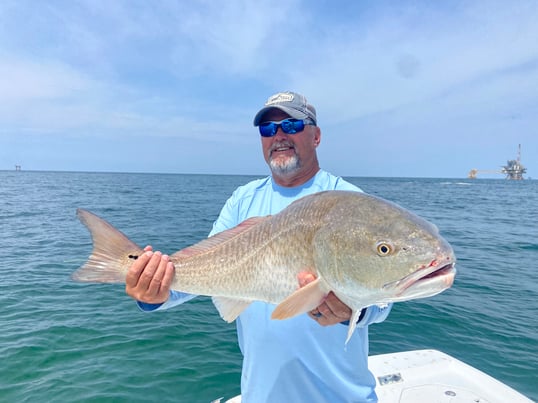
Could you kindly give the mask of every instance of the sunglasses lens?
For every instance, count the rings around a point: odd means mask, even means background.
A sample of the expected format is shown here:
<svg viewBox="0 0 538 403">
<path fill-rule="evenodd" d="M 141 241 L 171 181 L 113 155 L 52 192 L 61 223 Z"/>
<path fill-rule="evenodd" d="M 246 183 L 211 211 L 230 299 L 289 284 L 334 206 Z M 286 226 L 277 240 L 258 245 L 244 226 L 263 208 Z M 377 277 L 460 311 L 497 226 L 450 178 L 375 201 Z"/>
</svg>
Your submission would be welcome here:
<svg viewBox="0 0 538 403">
<path fill-rule="evenodd" d="M 262 137 L 271 137 L 275 135 L 280 127 L 284 133 L 289 134 L 294 134 L 303 131 L 305 127 L 305 122 L 302 120 L 290 119 L 286 119 L 279 122 L 269 122 L 263 123 L 259 125 L 259 131 Z"/>
<path fill-rule="evenodd" d="M 278 128 L 278 124 L 277 124 L 273 122 L 268 122 L 259 125 L 259 131 L 261 135 L 261 136 L 268 137 L 272 137 L 277 132 Z"/>
<path fill-rule="evenodd" d="M 300 120 L 285 120 L 281 122 L 281 124 L 282 130 L 287 134 L 294 134 L 298 132 L 300 132 L 304 130 L 304 121 Z"/>
</svg>

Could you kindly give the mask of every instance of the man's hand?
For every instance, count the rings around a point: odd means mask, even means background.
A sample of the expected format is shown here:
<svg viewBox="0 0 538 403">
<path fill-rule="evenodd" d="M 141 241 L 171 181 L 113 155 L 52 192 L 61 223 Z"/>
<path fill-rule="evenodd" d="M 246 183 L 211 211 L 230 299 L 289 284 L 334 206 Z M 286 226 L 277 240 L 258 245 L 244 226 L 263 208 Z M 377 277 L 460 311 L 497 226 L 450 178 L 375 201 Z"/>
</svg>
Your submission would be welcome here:
<svg viewBox="0 0 538 403">
<path fill-rule="evenodd" d="M 322 304 L 320 304 L 317 308 L 307 313 L 310 317 L 318 322 L 322 326 L 328 326 L 350 320 L 353 311 L 339 299 L 337 298 L 335 294 L 331 291 L 327 296 Z M 300 287 L 303 287 L 317 278 L 312 272 L 305 271 L 298 274 L 298 279 Z"/>
<path fill-rule="evenodd" d="M 133 298 L 139 301 L 152 304 L 157 304 L 166 302 L 169 297 L 170 288 L 174 275 L 174 267 L 168 255 L 164 255 L 160 252 L 153 252 L 151 246 L 147 246 L 144 251 L 132 265 L 128 271 L 126 277 L 126 293 Z"/>
</svg>

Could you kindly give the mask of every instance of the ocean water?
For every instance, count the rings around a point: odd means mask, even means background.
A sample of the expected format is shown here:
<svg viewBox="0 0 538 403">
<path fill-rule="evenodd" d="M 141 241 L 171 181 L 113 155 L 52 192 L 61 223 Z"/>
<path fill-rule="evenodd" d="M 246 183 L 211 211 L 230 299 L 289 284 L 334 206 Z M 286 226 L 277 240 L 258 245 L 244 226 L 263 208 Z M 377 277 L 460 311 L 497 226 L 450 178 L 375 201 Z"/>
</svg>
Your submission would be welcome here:
<svg viewBox="0 0 538 403">
<path fill-rule="evenodd" d="M 235 326 L 222 321 L 208 298 L 200 297 L 170 311 L 149 314 L 140 312 L 121 285 L 74 284 L 68 276 L 83 263 L 91 251 L 90 235 L 75 217 L 76 207 L 86 208 L 104 217 L 140 245 L 150 244 L 168 254 L 206 237 L 223 204 L 234 189 L 254 177 L 236 176 L 1 171 L 0 178 L 0 402 L 207 402 L 220 397 L 229 398 L 239 393 L 241 357 L 236 343 Z M 390 178 L 346 178 L 370 193 L 392 200 L 434 222 L 453 246 L 458 258 L 458 275 L 452 289 L 432 298 L 395 304 L 392 313 L 384 323 L 370 326 L 370 354 L 429 348 L 441 350 L 505 382 L 532 399 L 538 401 L 538 181 Z"/>
</svg>

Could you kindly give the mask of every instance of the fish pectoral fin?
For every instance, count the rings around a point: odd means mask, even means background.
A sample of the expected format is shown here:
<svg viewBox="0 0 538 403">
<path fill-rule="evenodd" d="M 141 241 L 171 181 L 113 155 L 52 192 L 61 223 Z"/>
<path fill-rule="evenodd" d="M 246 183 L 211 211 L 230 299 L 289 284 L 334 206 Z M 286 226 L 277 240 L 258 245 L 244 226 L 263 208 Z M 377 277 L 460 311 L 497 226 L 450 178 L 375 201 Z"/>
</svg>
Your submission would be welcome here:
<svg viewBox="0 0 538 403">
<path fill-rule="evenodd" d="M 350 339 L 356 328 L 362 309 L 353 309 L 352 311 L 352 315 L 349 321 L 349 324 L 347 336 L 347 337 L 345 342 L 346 346 Z"/>
<path fill-rule="evenodd" d="M 311 282 L 305 286 L 300 288 L 277 305 L 271 316 L 272 319 L 286 319 L 309 311 L 319 306 L 323 301 L 326 296 L 326 292 L 321 287 L 320 279 L 319 278 L 312 282 Z"/>
<path fill-rule="evenodd" d="M 233 322 L 252 302 L 251 300 L 247 300 L 227 297 L 212 297 L 212 300 L 219 313 L 223 320 L 229 323 Z"/>
</svg>

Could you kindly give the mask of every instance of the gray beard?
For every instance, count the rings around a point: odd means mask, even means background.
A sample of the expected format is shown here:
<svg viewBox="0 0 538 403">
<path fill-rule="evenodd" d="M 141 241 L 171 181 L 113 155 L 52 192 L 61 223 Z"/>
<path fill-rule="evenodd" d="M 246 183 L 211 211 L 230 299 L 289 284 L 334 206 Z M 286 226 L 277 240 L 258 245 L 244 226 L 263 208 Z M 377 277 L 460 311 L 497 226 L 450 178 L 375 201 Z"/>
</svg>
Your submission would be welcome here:
<svg viewBox="0 0 538 403">
<path fill-rule="evenodd" d="M 272 172 L 278 176 L 286 176 L 290 174 L 294 173 L 299 170 L 300 166 L 300 161 L 297 155 L 295 155 L 285 161 L 281 162 L 277 162 L 270 158 L 269 165 Z"/>
</svg>

